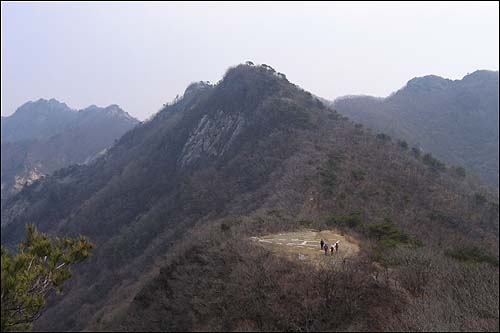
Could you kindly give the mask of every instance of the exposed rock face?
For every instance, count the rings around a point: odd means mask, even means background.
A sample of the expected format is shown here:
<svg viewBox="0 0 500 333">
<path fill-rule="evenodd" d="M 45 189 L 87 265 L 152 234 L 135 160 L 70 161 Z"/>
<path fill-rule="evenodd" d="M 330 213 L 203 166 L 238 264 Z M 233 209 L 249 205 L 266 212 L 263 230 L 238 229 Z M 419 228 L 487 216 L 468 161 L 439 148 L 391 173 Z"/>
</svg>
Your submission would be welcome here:
<svg viewBox="0 0 500 333">
<path fill-rule="evenodd" d="M 197 127 L 189 137 L 183 149 L 180 159 L 181 166 L 182 168 L 203 155 L 217 157 L 222 156 L 241 131 L 244 125 L 244 119 L 240 114 L 225 113 L 221 110 L 215 114 L 214 119 L 205 114 L 200 120 Z"/>
<path fill-rule="evenodd" d="M 22 188 L 31 184 L 38 179 L 44 175 L 36 168 L 38 167 L 33 167 L 32 169 L 28 169 L 25 174 L 21 175 L 15 176 L 15 183 L 13 187 L 14 192 L 18 192 L 23 189 Z M 3 183 L 2 186 L 3 188 Z"/>
</svg>

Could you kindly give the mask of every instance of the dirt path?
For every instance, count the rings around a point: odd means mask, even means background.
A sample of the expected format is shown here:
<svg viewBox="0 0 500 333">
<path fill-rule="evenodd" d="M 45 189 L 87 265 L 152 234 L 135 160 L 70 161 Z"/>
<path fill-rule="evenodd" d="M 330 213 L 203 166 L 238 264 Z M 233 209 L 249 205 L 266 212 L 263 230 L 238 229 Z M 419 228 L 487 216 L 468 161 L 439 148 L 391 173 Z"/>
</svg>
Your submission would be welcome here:
<svg viewBox="0 0 500 333">
<path fill-rule="evenodd" d="M 304 231 L 274 234 L 258 237 L 251 237 L 252 240 L 267 248 L 271 249 L 275 253 L 279 255 L 284 255 L 296 260 L 307 261 L 314 263 L 318 263 L 330 260 L 339 261 L 354 256 L 359 252 L 359 247 L 356 241 L 331 230 L 320 231 L 312 230 L 302 230 Z M 325 257 L 325 252 L 320 247 L 320 240 L 322 239 L 330 246 L 339 240 L 339 248 L 338 252 L 329 252 Z"/>
</svg>

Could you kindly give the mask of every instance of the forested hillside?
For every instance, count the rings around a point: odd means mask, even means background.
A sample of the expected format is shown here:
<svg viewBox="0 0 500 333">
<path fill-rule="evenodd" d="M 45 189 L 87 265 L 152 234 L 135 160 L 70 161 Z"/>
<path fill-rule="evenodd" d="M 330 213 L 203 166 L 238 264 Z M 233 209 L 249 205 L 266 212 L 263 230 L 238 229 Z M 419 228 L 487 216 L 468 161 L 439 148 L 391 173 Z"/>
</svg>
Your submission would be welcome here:
<svg viewBox="0 0 500 333">
<path fill-rule="evenodd" d="M 197 83 L 188 87 L 184 96 L 125 134 L 108 151 L 89 164 L 68 167 L 35 182 L 5 202 L 2 212 L 2 244 L 12 247 L 23 237 L 25 223 L 33 223 L 43 232 L 60 235 L 86 235 L 95 245 L 92 257 L 80 266 L 62 298 L 52 298 L 48 308 L 34 326 L 39 330 L 293 330 L 451 330 L 498 329 L 498 198 L 469 175 L 383 135 L 376 135 L 335 112 L 269 66 L 249 63 L 230 68 L 218 84 Z M 361 254 L 339 267 L 315 267 L 278 257 L 249 240 L 251 236 L 306 229 L 334 229 L 360 239 Z M 463 303 L 473 293 L 482 302 Z"/>
<path fill-rule="evenodd" d="M 406 140 L 411 146 L 415 146 L 433 154 L 449 164 L 463 167 L 467 170 L 481 177 L 483 181 L 498 189 L 499 179 L 499 83 L 498 72 L 482 70 L 466 75 L 462 80 L 449 80 L 433 75 L 411 79 L 406 86 L 386 98 L 376 98 L 368 96 L 350 96 L 339 98 L 333 103 L 333 107 L 342 114 L 357 122 L 398 139 Z"/>
</svg>

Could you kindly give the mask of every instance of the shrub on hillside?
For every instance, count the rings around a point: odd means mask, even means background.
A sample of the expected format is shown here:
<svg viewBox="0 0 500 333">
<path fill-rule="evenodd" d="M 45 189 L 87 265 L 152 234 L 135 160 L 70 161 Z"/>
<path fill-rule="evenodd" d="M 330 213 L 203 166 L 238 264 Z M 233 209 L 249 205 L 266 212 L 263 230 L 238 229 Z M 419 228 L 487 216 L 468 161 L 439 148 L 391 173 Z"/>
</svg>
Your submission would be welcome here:
<svg viewBox="0 0 500 333">
<path fill-rule="evenodd" d="M 339 162 L 339 158 L 330 158 L 327 162 L 325 170 L 321 173 L 321 174 L 324 179 L 324 184 L 326 188 L 327 193 L 332 194 L 334 194 L 336 189 L 337 181 L 337 171 Z"/>
<path fill-rule="evenodd" d="M 453 167 L 453 173 L 456 177 L 460 179 L 464 179 L 466 176 L 466 172 L 465 168 L 457 166 Z"/>
<path fill-rule="evenodd" d="M 327 223 L 327 225 L 331 226 L 335 226 L 339 227 L 344 228 L 346 227 L 351 229 L 355 229 L 361 226 L 362 224 L 361 216 L 361 212 L 354 212 L 347 215 L 339 216 L 334 216 L 329 219 Z"/>
<path fill-rule="evenodd" d="M 407 150 L 408 148 L 408 143 L 404 140 L 400 140 L 399 139 L 398 144 L 402 149 Z"/>
<path fill-rule="evenodd" d="M 487 263 L 494 266 L 499 266 L 499 258 L 495 256 L 476 246 L 464 246 L 464 247 L 452 249 L 445 252 L 446 255 L 459 261 L 466 262 L 483 263 L 481 262 Z"/>
<path fill-rule="evenodd" d="M 393 139 L 390 136 L 384 133 L 380 133 L 376 135 L 377 139 L 378 139 L 384 142 L 389 142 Z"/>
<path fill-rule="evenodd" d="M 477 205 L 482 205 L 486 203 L 487 201 L 487 199 L 485 195 L 481 193 L 475 193 L 474 196 L 474 203 Z"/>
<path fill-rule="evenodd" d="M 361 170 L 353 170 L 351 173 L 352 176 L 355 181 L 360 181 L 365 180 L 367 173 L 365 171 Z"/>
<path fill-rule="evenodd" d="M 420 159 L 421 154 L 421 150 L 420 149 L 416 147 L 412 147 L 412 150 L 411 150 L 414 157 L 418 159 Z"/>
<path fill-rule="evenodd" d="M 440 171 L 444 171 L 446 168 L 445 164 L 432 156 L 432 154 L 428 153 L 426 153 L 423 157 L 422 162 L 432 168 L 433 170 Z"/>
</svg>

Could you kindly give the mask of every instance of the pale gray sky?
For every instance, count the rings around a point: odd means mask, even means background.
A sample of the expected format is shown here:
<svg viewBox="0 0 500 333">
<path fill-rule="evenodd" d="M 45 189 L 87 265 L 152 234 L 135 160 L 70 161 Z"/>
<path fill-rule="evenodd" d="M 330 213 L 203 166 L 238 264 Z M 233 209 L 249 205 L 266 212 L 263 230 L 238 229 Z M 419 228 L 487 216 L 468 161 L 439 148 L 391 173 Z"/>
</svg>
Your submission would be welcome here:
<svg viewBox="0 0 500 333">
<path fill-rule="evenodd" d="M 385 96 L 401 87 L 412 77 L 433 74 L 456 80 L 477 69 L 499 70 L 499 2 L 479 3 L 283 3 L 96 3 L 16 3 L 2 2 L 1 7 L 1 73 L 2 115 L 8 115 L 26 101 L 53 97 L 77 109 L 93 104 L 101 106 L 118 104 L 133 116 L 144 119 L 183 91 L 190 82 L 202 80 L 218 81 L 229 67 L 248 60 L 268 64 L 287 75 L 289 80 L 318 95 L 329 99 L 348 94 L 364 94 Z"/>
</svg>

